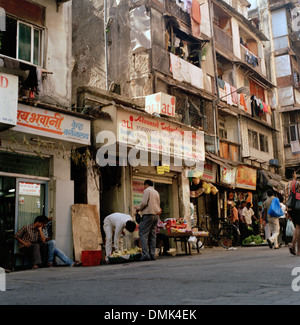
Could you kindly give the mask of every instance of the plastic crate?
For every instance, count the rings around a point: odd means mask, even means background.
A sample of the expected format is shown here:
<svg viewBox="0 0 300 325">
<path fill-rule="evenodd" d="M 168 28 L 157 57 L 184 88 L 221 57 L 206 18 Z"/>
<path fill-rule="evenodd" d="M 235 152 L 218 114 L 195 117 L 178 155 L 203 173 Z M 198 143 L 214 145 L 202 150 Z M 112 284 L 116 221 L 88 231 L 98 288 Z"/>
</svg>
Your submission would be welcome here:
<svg viewBox="0 0 300 325">
<path fill-rule="evenodd" d="M 83 266 L 95 266 L 100 265 L 102 257 L 102 251 L 100 250 L 91 250 L 87 251 L 82 251 L 81 257 L 81 261 Z"/>
</svg>

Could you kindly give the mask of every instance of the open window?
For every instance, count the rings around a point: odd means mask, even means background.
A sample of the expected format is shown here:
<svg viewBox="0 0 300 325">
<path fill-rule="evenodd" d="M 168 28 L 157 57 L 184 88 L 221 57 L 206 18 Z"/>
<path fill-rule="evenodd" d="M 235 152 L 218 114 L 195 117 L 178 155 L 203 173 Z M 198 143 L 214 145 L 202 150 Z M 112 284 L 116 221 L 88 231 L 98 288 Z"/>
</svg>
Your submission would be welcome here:
<svg viewBox="0 0 300 325">
<path fill-rule="evenodd" d="M 284 118 L 285 132 L 284 131 L 285 137 L 285 144 L 288 145 L 295 141 L 299 141 L 300 137 L 299 138 L 300 124 L 300 119 L 299 115 L 297 111 L 293 111 L 286 114 L 284 114 Z"/>
<path fill-rule="evenodd" d="M 176 26 L 176 22 L 169 20 L 166 27 L 166 45 L 168 52 L 174 54 L 182 59 L 187 61 L 192 64 L 196 66 L 201 67 L 201 57 L 206 54 L 204 46 L 207 42 L 197 40 L 179 29 L 180 28 Z"/>
<path fill-rule="evenodd" d="M 39 66 L 42 66 L 43 62 L 43 38 L 44 32 L 43 28 L 17 19 L 13 17 L 7 16 L 6 19 L 6 31 L 0 31 L 0 54 L 12 58 L 28 63 Z"/>
</svg>

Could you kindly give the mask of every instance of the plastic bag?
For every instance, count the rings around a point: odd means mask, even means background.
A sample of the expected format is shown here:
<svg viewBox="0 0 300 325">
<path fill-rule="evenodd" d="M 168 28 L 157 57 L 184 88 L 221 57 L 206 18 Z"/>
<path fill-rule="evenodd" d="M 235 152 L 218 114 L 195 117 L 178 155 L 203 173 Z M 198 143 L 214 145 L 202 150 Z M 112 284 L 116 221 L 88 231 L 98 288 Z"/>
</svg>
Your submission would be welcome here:
<svg viewBox="0 0 300 325">
<path fill-rule="evenodd" d="M 195 243 L 197 240 L 198 239 L 194 236 L 190 236 L 188 240 L 189 243 Z"/>
<path fill-rule="evenodd" d="M 272 201 L 270 207 L 268 211 L 268 213 L 270 216 L 278 218 L 279 217 L 283 216 L 284 214 L 281 208 L 279 199 L 276 196 Z"/>
<path fill-rule="evenodd" d="M 294 230 L 294 225 L 292 221 L 288 219 L 287 221 L 286 230 L 286 236 L 291 237 L 293 236 Z"/>
</svg>

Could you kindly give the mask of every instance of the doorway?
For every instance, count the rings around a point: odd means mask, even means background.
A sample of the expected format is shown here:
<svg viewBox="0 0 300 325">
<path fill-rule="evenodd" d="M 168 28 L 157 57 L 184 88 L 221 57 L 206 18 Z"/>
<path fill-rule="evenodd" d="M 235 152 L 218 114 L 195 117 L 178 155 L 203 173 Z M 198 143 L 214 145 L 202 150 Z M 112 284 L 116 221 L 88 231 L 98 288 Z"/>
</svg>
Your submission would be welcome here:
<svg viewBox="0 0 300 325">
<path fill-rule="evenodd" d="M 172 183 L 160 183 L 159 180 L 154 180 L 154 187 L 160 195 L 160 203 L 162 211 L 160 218 L 163 221 L 168 218 L 174 218 L 174 211 L 173 192 L 173 188 Z M 147 178 L 133 178 L 132 182 L 133 194 L 133 211 L 135 211 L 135 208 L 139 205 L 142 200 L 144 189 L 144 180 Z"/>
<path fill-rule="evenodd" d="M 16 209 L 15 232 L 16 232 L 24 226 L 33 223 L 35 218 L 40 215 L 44 215 L 47 216 L 47 181 L 38 181 L 30 179 L 26 179 L 16 178 Z"/>
<path fill-rule="evenodd" d="M 156 183 L 155 182 L 154 187 L 158 192 L 160 195 L 160 203 L 162 211 L 161 215 L 160 216 L 161 221 L 163 221 L 168 218 L 174 218 L 173 208 L 172 191 L 172 185 L 170 184 L 160 183 Z"/>
<path fill-rule="evenodd" d="M 48 215 L 48 195 L 48 182 L 31 179 L 26 179 L 2 176 L 0 178 L 0 266 L 9 269 L 14 269 L 14 254 L 18 252 L 18 245 L 16 240 L 14 240 L 14 234 L 25 225 L 33 223 L 35 218 L 39 215 Z"/>
</svg>

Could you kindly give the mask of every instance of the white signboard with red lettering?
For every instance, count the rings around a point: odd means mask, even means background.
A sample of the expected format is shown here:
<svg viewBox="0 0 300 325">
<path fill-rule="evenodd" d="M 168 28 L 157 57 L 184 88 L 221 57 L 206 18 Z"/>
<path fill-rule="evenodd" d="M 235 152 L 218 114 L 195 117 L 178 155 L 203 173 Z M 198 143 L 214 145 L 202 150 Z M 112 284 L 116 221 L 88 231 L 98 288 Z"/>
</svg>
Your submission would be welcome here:
<svg viewBox="0 0 300 325">
<path fill-rule="evenodd" d="M 39 196 L 40 196 L 40 191 L 41 185 L 36 183 L 19 182 L 19 194 L 22 195 Z"/>
<path fill-rule="evenodd" d="M 18 78 L 17 76 L 0 73 L 0 123 L 12 125 L 16 125 L 17 117 L 18 91 Z"/>
<path fill-rule="evenodd" d="M 90 145 L 90 121 L 78 117 L 60 113 L 35 107 L 19 104 L 17 115 L 17 124 L 13 129 L 14 131 L 18 131 L 26 133 L 34 134 L 51 138 L 54 138 L 67 141 L 81 144 Z"/>
<path fill-rule="evenodd" d="M 184 126 L 180 126 L 165 119 L 161 119 L 150 116 L 142 115 L 134 113 L 130 113 L 119 110 L 117 114 L 117 121 L 118 125 L 117 136 L 117 141 L 138 148 L 147 148 L 147 150 L 155 152 L 171 152 L 171 155 L 175 157 L 189 159 L 196 161 L 204 162 L 205 158 L 204 133 L 203 131 L 196 131 Z"/>
<path fill-rule="evenodd" d="M 145 97 L 145 111 L 151 114 L 155 113 L 162 114 L 169 116 L 175 117 L 175 105 L 176 101 L 175 97 L 161 92 L 159 92 Z"/>
</svg>

